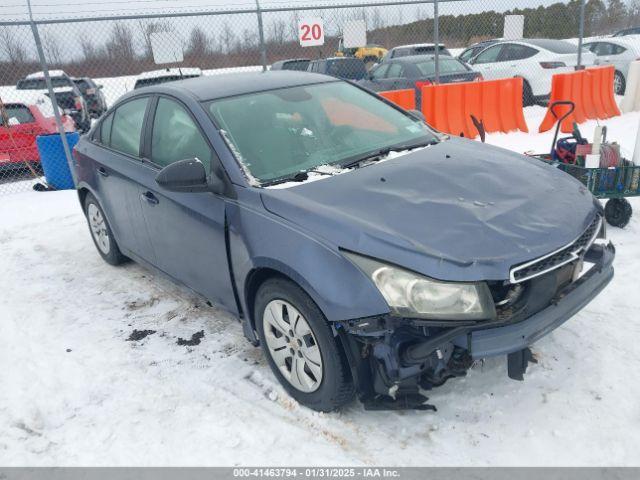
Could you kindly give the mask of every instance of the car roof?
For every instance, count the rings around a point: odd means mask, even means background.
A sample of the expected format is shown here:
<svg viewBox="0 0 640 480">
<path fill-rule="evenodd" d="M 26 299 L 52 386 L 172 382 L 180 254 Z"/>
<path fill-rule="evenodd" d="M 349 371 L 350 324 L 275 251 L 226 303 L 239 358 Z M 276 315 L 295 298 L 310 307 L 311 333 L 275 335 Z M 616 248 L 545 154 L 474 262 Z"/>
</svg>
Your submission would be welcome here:
<svg viewBox="0 0 640 480">
<path fill-rule="evenodd" d="M 393 47 L 392 50 L 403 48 L 407 48 L 426 47 L 435 47 L 435 43 L 415 43 L 417 44 L 412 44 L 400 45 Z M 445 48 L 445 44 L 439 43 L 439 47 Z"/>
<path fill-rule="evenodd" d="M 143 93 L 147 94 L 151 92 L 164 93 L 186 93 L 200 101 L 207 101 L 234 96 L 284 88 L 305 85 L 337 81 L 341 81 L 333 77 L 309 72 L 290 70 L 278 70 L 262 72 L 243 72 L 222 74 L 192 78 L 174 81 L 169 83 L 146 87 L 127 94 L 123 98 Z"/>
<path fill-rule="evenodd" d="M 50 77 L 68 77 L 68 75 L 62 70 L 49 70 L 48 72 Z M 35 79 L 44 78 L 45 76 L 43 71 L 38 71 L 40 72 L 35 72 L 24 77 L 26 79 Z"/>
</svg>

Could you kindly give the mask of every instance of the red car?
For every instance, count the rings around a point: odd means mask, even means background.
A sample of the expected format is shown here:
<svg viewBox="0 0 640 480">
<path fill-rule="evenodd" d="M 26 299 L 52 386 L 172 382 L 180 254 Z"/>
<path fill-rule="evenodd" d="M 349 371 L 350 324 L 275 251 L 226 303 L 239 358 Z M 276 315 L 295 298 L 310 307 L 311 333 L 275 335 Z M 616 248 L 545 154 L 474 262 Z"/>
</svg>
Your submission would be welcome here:
<svg viewBox="0 0 640 480">
<path fill-rule="evenodd" d="M 27 94 L 27 92 L 21 92 L 11 95 L 2 94 L 1 98 L 3 107 L 0 113 L 0 169 L 24 167 L 24 162 L 39 163 L 40 159 L 36 143 L 36 136 L 41 135 L 54 134 L 58 133 L 53 112 L 52 103 L 47 96 L 40 94 Z M 74 122 L 68 115 L 63 115 L 63 124 L 67 132 L 76 131 Z"/>
</svg>

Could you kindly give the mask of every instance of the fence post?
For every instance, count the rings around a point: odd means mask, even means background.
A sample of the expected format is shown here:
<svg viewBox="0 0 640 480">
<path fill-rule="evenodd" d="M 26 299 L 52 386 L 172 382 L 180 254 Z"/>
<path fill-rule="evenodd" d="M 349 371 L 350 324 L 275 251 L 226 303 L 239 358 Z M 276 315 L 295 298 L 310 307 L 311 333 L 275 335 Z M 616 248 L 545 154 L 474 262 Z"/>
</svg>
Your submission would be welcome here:
<svg viewBox="0 0 640 480">
<path fill-rule="evenodd" d="M 434 32 L 435 54 L 435 84 L 439 83 L 439 37 L 439 19 L 438 4 L 438 0 L 434 0 Z"/>
<path fill-rule="evenodd" d="M 267 65 L 266 46 L 264 36 L 264 30 L 263 26 L 262 13 L 260 5 L 259 0 L 255 0 L 256 6 L 256 10 L 258 23 L 259 37 L 261 56 L 262 70 L 265 71 L 267 70 Z"/>
<path fill-rule="evenodd" d="M 582 62 L 582 49 L 584 33 L 585 0 L 580 0 L 579 28 L 578 51 L 577 65 L 576 70 L 579 70 L 583 69 Z"/>
<path fill-rule="evenodd" d="M 77 181 L 74 163 L 70 148 L 66 136 L 66 132 L 62 123 L 62 119 L 55 95 L 42 45 L 37 25 L 33 18 L 31 6 L 31 1 L 27 0 L 30 23 L 31 28 L 34 38 L 39 59 L 50 98 L 52 102 L 56 125 L 61 138 L 63 148 L 72 177 L 75 186 Z"/>
</svg>

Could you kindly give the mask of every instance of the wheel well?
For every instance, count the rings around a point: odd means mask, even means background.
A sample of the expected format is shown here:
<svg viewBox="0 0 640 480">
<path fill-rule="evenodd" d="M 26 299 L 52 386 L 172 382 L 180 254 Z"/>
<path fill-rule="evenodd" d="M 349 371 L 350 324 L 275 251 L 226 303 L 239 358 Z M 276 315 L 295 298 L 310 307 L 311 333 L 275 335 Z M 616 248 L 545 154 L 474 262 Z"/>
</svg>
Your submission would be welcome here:
<svg viewBox="0 0 640 480">
<path fill-rule="evenodd" d="M 274 269 L 265 267 L 255 269 L 250 272 L 245 283 L 245 298 L 247 310 L 247 317 L 250 323 L 252 330 L 255 330 L 254 305 L 255 298 L 258 290 L 263 283 L 272 278 L 283 278 L 297 284 L 295 281 L 288 276 Z"/>
<path fill-rule="evenodd" d="M 83 187 L 83 188 L 78 189 L 78 197 L 82 208 L 84 209 L 84 203 L 88 193 L 90 193 L 88 189 Z"/>
</svg>

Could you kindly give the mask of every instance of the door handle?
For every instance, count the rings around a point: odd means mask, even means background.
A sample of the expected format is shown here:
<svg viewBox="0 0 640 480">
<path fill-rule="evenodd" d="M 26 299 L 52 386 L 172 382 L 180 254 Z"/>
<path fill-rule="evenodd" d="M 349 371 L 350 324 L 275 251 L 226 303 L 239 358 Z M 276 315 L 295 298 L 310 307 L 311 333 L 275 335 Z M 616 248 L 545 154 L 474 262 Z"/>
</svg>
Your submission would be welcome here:
<svg viewBox="0 0 640 480">
<path fill-rule="evenodd" d="M 97 170 L 100 175 L 104 177 L 110 176 L 107 170 L 103 167 L 99 167 Z"/>
<path fill-rule="evenodd" d="M 159 202 L 158 198 L 151 192 L 147 191 L 142 194 L 141 193 L 141 197 L 149 203 L 155 205 L 157 205 Z"/>
</svg>

